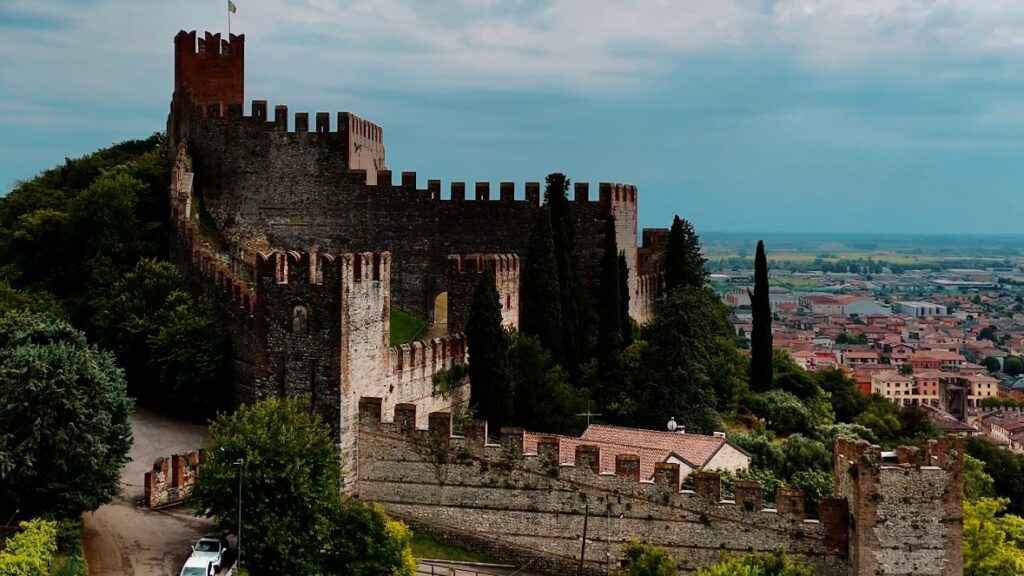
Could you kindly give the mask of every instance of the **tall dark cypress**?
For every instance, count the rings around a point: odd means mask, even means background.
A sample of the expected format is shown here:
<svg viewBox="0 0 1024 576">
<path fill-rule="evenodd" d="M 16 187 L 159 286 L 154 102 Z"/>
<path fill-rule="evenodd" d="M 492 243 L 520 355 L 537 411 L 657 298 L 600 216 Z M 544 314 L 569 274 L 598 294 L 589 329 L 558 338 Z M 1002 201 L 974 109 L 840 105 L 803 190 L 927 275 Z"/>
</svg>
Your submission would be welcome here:
<svg viewBox="0 0 1024 576">
<path fill-rule="evenodd" d="M 621 333 L 622 329 L 621 316 L 619 257 L 616 241 L 614 219 L 608 218 L 605 225 L 602 257 L 600 263 L 599 294 L 597 359 L 600 366 L 604 366 L 617 357 L 621 347 Z"/>
<path fill-rule="evenodd" d="M 522 273 L 521 314 L 520 330 L 524 333 L 536 336 L 544 348 L 548 350 L 556 363 L 563 363 L 563 337 L 561 299 L 549 208 L 544 207 L 539 212 L 529 238 L 527 251 Z"/>
<path fill-rule="evenodd" d="M 488 421 L 492 432 L 497 433 L 504 422 L 512 418 L 512 396 L 509 383 L 508 362 L 508 338 L 502 326 L 500 301 L 495 287 L 493 270 L 486 270 L 480 277 L 475 287 L 465 331 L 470 357 L 468 371 L 471 387 L 470 405 L 475 406 L 479 417 Z"/>
<path fill-rule="evenodd" d="M 624 251 L 619 251 L 619 289 L 620 311 L 621 335 L 622 348 L 628 347 L 632 343 L 633 337 L 633 328 L 631 318 L 629 313 L 630 301 L 629 272 Z"/>
<path fill-rule="evenodd" d="M 754 291 L 750 292 L 752 315 L 750 381 L 751 389 L 759 392 L 771 389 L 773 380 L 772 353 L 772 332 L 771 325 L 772 319 L 769 298 L 768 266 L 763 241 L 758 241 L 755 261 Z"/>
<path fill-rule="evenodd" d="M 671 226 L 664 259 L 665 286 L 667 294 L 679 286 L 699 287 L 706 285 L 708 274 L 704 266 L 706 261 L 702 253 L 699 237 L 695 232 L 691 223 L 687 220 L 681 219 L 676 215 Z"/>
<path fill-rule="evenodd" d="M 581 373 L 581 365 L 585 358 L 587 345 L 586 337 L 589 332 L 589 314 L 588 297 L 583 289 L 575 254 L 575 223 L 567 195 L 569 180 L 563 173 L 553 173 L 546 177 L 545 200 L 550 210 L 556 263 L 559 283 L 562 317 L 564 366 L 568 371 L 574 383 L 578 383 Z"/>
</svg>

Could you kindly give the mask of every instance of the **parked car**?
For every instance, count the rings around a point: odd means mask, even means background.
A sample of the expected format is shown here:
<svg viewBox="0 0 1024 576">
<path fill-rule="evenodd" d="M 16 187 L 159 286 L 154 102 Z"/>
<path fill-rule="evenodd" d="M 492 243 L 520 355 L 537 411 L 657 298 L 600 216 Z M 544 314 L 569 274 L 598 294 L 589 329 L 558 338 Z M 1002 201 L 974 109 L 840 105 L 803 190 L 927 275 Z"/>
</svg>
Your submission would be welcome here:
<svg viewBox="0 0 1024 576">
<path fill-rule="evenodd" d="M 227 546 L 226 538 L 218 534 L 207 534 L 202 537 L 191 547 L 192 553 L 182 570 L 181 576 L 212 576 L 220 571 Z"/>
</svg>

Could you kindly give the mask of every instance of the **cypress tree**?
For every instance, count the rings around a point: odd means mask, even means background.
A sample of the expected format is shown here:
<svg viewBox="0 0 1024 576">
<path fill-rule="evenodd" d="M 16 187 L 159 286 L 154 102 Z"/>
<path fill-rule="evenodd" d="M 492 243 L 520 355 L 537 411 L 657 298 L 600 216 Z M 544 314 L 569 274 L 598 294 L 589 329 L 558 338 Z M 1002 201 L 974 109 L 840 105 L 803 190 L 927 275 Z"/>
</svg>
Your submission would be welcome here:
<svg viewBox="0 0 1024 576">
<path fill-rule="evenodd" d="M 750 294 L 752 310 L 750 381 L 750 388 L 757 392 L 770 390 L 773 382 L 771 313 L 769 298 L 768 268 L 763 241 L 758 241 L 755 261 L 755 277 L 754 290 Z"/>
<path fill-rule="evenodd" d="M 495 285 L 493 271 L 489 269 L 481 274 L 475 287 L 465 331 L 470 357 L 468 371 L 471 387 L 470 404 L 476 407 L 479 417 L 488 421 L 492 431 L 498 432 L 503 422 L 511 418 L 512 397 L 508 379 L 508 340 L 501 321 L 501 307 Z"/>
<path fill-rule="evenodd" d="M 597 360 L 600 366 L 605 367 L 618 356 L 622 342 L 621 336 L 622 328 L 621 315 L 619 257 L 616 241 L 614 219 L 608 218 L 605 225 L 603 254 L 600 263 L 598 326 Z"/>
<path fill-rule="evenodd" d="M 623 348 L 627 347 L 632 343 L 633 337 L 633 329 L 629 309 L 630 304 L 629 273 L 624 251 L 620 251 L 618 256 L 619 262 L 619 292 L 620 308 L 621 342 Z"/>
<path fill-rule="evenodd" d="M 706 260 L 702 255 L 699 237 L 695 232 L 691 223 L 684 219 L 680 219 L 676 214 L 671 227 L 664 257 L 664 268 L 666 293 L 670 293 L 676 288 L 682 286 L 700 287 L 706 285 L 708 274 L 704 267 Z"/>
<path fill-rule="evenodd" d="M 549 209 L 545 206 L 539 212 L 529 238 L 526 258 L 523 266 L 522 285 L 521 332 L 536 336 L 544 348 L 548 350 L 556 363 L 562 362 L 563 336 L 561 298 Z"/>
<path fill-rule="evenodd" d="M 562 173 L 553 173 L 546 177 L 545 200 L 550 211 L 553 240 L 560 292 L 563 339 L 562 356 L 565 367 L 569 372 L 573 382 L 578 384 L 581 373 L 581 365 L 586 356 L 587 347 L 587 336 L 590 332 L 590 314 L 587 295 L 583 289 L 575 253 L 575 225 L 567 195 L 570 180 Z"/>
</svg>

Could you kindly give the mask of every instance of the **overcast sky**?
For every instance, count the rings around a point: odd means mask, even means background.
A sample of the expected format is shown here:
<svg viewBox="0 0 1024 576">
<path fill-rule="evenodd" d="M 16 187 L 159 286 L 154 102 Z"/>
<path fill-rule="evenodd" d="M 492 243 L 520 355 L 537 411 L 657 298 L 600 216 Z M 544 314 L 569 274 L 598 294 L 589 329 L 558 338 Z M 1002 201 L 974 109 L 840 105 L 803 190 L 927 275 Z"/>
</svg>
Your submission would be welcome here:
<svg viewBox="0 0 1024 576">
<path fill-rule="evenodd" d="M 1019 0 L 446 0 L 238 0 L 232 31 L 246 33 L 246 96 L 289 106 L 291 111 L 352 111 L 384 127 L 389 169 L 418 171 L 421 185 L 429 178 L 469 182 L 514 180 L 521 185 L 558 169 L 578 181 L 622 181 L 640 187 L 641 226 L 666 226 L 674 212 L 692 220 L 699 231 L 889 232 L 934 233 L 1021 232 L 1024 207 L 1024 3 Z M 127 138 L 142 137 L 164 128 L 173 79 L 172 40 L 178 29 L 224 31 L 227 0 L 0 0 L 0 191 L 63 160 Z"/>
</svg>

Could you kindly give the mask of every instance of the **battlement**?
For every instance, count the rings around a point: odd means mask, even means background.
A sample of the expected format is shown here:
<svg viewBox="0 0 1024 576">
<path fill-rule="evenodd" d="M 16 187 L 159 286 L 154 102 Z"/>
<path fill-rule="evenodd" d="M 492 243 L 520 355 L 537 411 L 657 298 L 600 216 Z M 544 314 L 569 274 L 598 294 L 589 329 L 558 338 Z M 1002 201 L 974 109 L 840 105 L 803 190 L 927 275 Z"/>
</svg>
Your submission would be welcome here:
<svg viewBox="0 0 1024 576">
<path fill-rule="evenodd" d="M 520 266 L 520 260 L 518 255 L 512 254 L 471 254 L 467 255 L 448 255 L 448 274 L 480 273 L 490 269 L 494 271 L 498 277 L 511 277 L 519 274 Z"/>
<path fill-rule="evenodd" d="M 277 284 L 310 284 L 319 285 L 332 280 L 343 278 L 350 282 L 380 281 L 390 276 L 390 252 L 349 253 L 338 256 L 324 253 L 287 251 L 276 251 L 257 254 L 256 271 L 256 279 L 271 279 Z"/>
<path fill-rule="evenodd" d="M 244 35 L 229 35 L 229 39 L 222 39 L 220 34 L 205 33 L 205 37 L 197 38 L 196 31 L 186 32 L 182 30 L 174 37 L 175 53 L 175 99 L 181 98 L 199 105 L 208 110 L 212 108 L 219 117 L 229 109 L 239 108 L 244 100 Z"/>
<path fill-rule="evenodd" d="M 664 279 L 663 274 L 657 273 L 653 274 L 641 275 L 637 276 L 636 293 L 639 296 L 660 296 L 663 290 L 663 285 Z"/>
<path fill-rule="evenodd" d="M 147 508 L 156 509 L 175 505 L 183 503 L 192 489 L 197 476 L 197 470 L 205 458 L 202 450 L 180 454 L 173 454 L 170 458 L 160 457 L 155 460 L 150 471 L 145 472 L 143 483 L 144 489 L 143 503 Z"/>
<path fill-rule="evenodd" d="M 962 470 L 964 449 L 962 438 L 947 437 L 928 441 L 924 451 L 912 446 L 899 446 L 890 457 L 884 457 L 880 448 L 865 441 L 842 438 L 837 439 L 834 453 L 836 470 L 847 470 L 857 468 L 857 474 L 866 473 L 878 474 L 883 469 L 897 468 L 901 470 L 914 469 L 918 470 L 937 469 L 959 474 Z"/>
<path fill-rule="evenodd" d="M 514 254 L 480 254 L 458 255 L 448 255 L 447 265 L 448 311 L 448 333 L 462 332 L 468 319 L 473 293 L 480 274 L 485 273 L 493 274 L 501 310 L 503 326 L 513 329 L 518 329 L 519 322 L 520 288 L 520 258 Z"/>
<path fill-rule="evenodd" d="M 462 334 L 455 334 L 391 347 L 389 351 L 392 375 L 400 382 L 424 379 L 428 379 L 440 370 L 449 368 L 454 365 L 466 363 L 467 357 L 467 350 L 465 338 Z"/>
<path fill-rule="evenodd" d="M 175 50 L 176 55 L 192 55 L 210 57 L 220 56 L 225 57 L 231 56 L 240 57 L 244 55 L 244 47 L 245 35 L 230 34 L 227 39 L 222 39 L 220 33 L 213 34 L 207 31 L 204 37 L 197 37 L 196 31 L 190 31 L 180 30 L 174 38 Z"/>
</svg>

